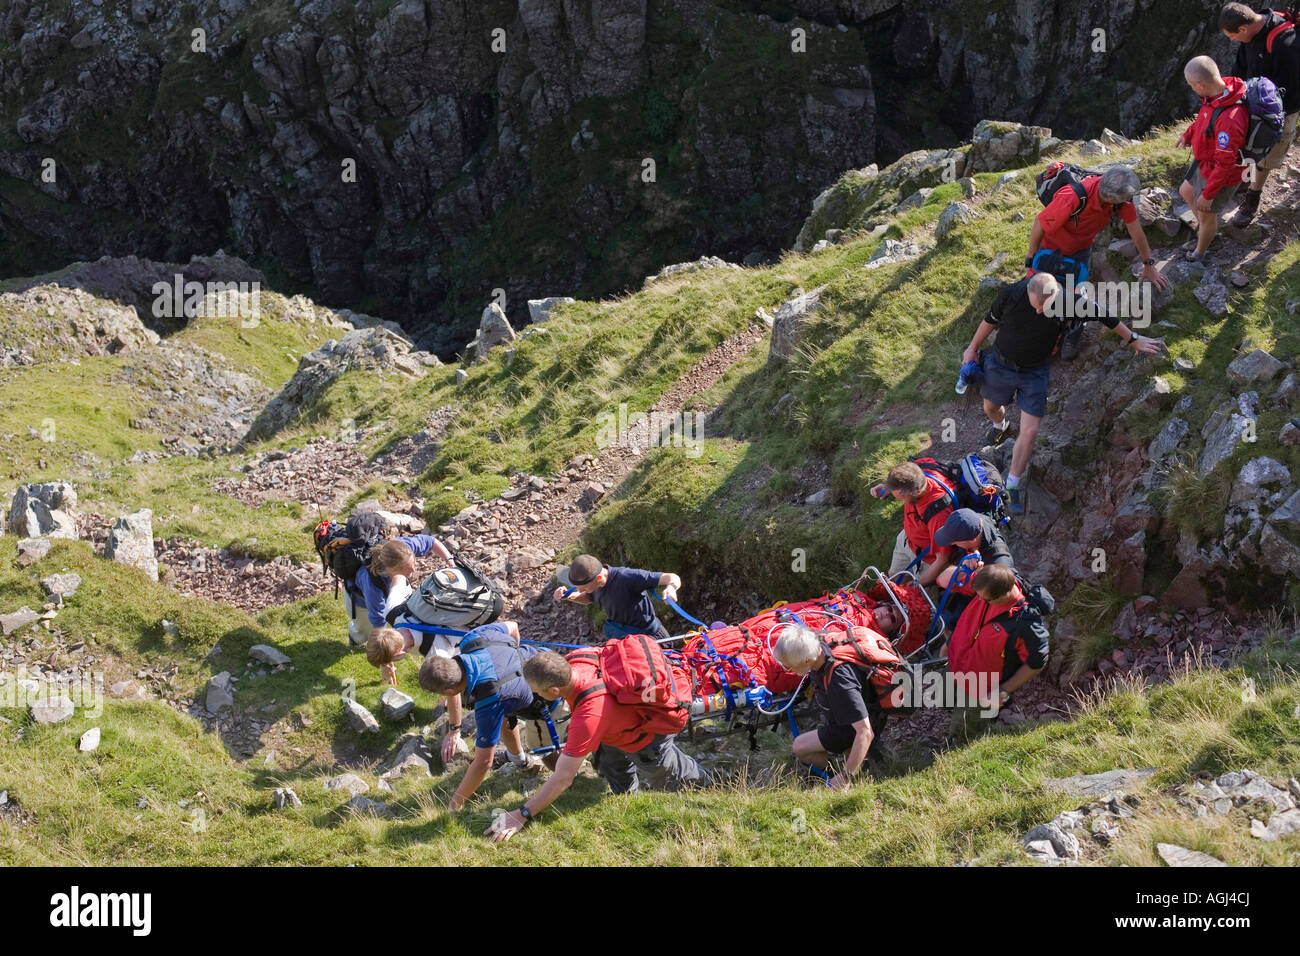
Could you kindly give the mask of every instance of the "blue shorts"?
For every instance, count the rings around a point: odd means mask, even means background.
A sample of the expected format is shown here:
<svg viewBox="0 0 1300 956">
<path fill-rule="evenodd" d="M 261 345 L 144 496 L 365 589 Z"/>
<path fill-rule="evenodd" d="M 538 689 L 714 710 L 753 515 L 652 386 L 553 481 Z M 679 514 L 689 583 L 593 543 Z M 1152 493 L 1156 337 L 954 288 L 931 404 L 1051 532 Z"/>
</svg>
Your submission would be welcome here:
<svg viewBox="0 0 1300 956">
<path fill-rule="evenodd" d="M 996 405 L 1004 406 L 1014 401 L 1024 413 L 1040 418 L 1045 417 L 1050 374 L 1049 363 L 1036 368 L 1018 371 L 1007 367 L 999 358 L 995 349 L 985 355 L 984 365 L 985 379 L 981 387 L 981 396 Z"/>
</svg>

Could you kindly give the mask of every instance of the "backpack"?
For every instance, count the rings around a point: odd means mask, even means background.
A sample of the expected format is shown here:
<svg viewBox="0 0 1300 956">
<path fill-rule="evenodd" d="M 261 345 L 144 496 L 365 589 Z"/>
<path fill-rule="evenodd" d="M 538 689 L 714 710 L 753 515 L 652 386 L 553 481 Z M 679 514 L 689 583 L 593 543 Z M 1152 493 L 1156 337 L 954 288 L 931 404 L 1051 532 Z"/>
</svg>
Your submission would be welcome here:
<svg viewBox="0 0 1300 956">
<path fill-rule="evenodd" d="M 1241 164 L 1261 162 L 1280 140 L 1285 119 L 1285 114 L 1279 90 L 1268 77 L 1252 77 L 1245 82 L 1246 94 L 1243 100 L 1230 106 L 1219 107 L 1214 110 L 1203 135 L 1207 138 L 1215 136 L 1218 121 L 1222 113 L 1239 105 L 1244 105 L 1250 114 L 1246 140 L 1239 152 Z"/>
<path fill-rule="evenodd" d="M 498 675 L 493 679 L 480 681 L 468 692 L 474 706 L 498 694 L 502 684 L 522 675 L 522 660 L 511 673 L 504 676 Z M 519 645 L 508 637 L 502 637 L 475 635 L 467 635 L 460 642 L 459 647 L 462 657 L 485 649 L 491 645 L 505 646 L 517 649 Z"/>
<path fill-rule="evenodd" d="M 1274 11 L 1283 18 L 1283 22 L 1270 31 L 1266 38 L 1265 44 L 1266 52 L 1272 55 L 1275 42 L 1282 34 L 1295 29 L 1300 22 L 1300 13 L 1295 6 L 1283 11 Z"/>
<path fill-rule="evenodd" d="M 351 586 L 357 573 L 369 560 L 371 552 L 378 544 L 394 535 L 395 530 L 382 515 L 371 512 L 351 515 L 344 526 L 325 518 L 312 532 L 315 549 L 322 562 L 322 569 L 334 574 L 336 595 L 339 581 Z"/>
<path fill-rule="evenodd" d="M 1064 188 L 1070 189 L 1078 199 L 1079 205 L 1075 213 L 1070 217 L 1075 226 L 1079 224 L 1079 219 L 1087 204 L 1087 194 L 1082 182 L 1085 178 L 1100 174 L 1080 167 L 1076 164 L 1068 164 L 1061 161 L 1054 161 L 1035 177 L 1035 190 L 1041 204 L 1045 207 L 1050 204 L 1060 190 Z"/>
<path fill-rule="evenodd" d="M 1039 623 L 1045 623 L 1045 619 L 1054 612 L 1056 604 L 1054 597 L 1043 585 L 1029 585 L 1017 572 L 1016 582 L 1025 598 L 1023 602 L 989 620 L 994 621 L 1004 618 L 1014 618 L 1015 625 Z M 1006 629 L 1011 633 L 1011 626 Z"/>
<path fill-rule="evenodd" d="M 448 628 L 471 629 L 497 620 L 504 607 L 504 599 L 481 569 L 458 556 L 455 567 L 440 569 L 427 576 L 405 602 L 390 610 L 386 616 L 391 626 L 399 617 L 410 617 L 426 625 Z"/>
<path fill-rule="evenodd" d="M 999 526 L 1009 524 L 1010 518 L 1006 505 L 1006 495 L 1002 475 L 993 465 L 976 454 L 969 454 L 956 462 L 944 463 L 928 457 L 913 457 L 909 459 L 920 466 L 925 474 L 944 489 L 945 495 L 931 503 L 921 517 L 922 522 L 927 523 L 943 510 L 950 507 L 954 509 L 967 508 L 994 518 Z"/>
<path fill-rule="evenodd" d="M 832 652 L 831 658 L 821 677 L 823 690 L 828 689 L 834 670 L 844 664 L 853 664 L 868 672 L 868 681 L 874 690 L 881 707 L 888 710 L 900 708 L 893 674 L 904 665 L 896 650 L 885 637 L 870 629 L 862 626 L 854 626 L 842 637 L 826 641 Z"/>
<path fill-rule="evenodd" d="M 597 649 L 573 651 L 565 657 L 571 662 L 588 661 L 595 664 L 598 680 L 576 696 L 571 707 L 574 711 L 583 699 L 601 690 L 608 692 L 618 704 L 635 708 L 642 719 L 641 728 L 644 737 L 679 733 L 687 724 L 692 694 L 689 676 L 672 667 L 658 642 L 646 635 L 633 634 L 607 641 Z"/>
</svg>

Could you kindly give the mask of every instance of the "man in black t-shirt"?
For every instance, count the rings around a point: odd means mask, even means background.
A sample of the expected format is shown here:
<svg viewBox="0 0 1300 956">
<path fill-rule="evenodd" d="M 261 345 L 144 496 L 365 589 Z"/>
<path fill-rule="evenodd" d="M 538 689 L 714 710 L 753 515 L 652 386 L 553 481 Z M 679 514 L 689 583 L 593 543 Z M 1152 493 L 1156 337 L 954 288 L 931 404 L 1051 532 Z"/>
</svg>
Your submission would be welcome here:
<svg viewBox="0 0 1300 956">
<path fill-rule="evenodd" d="M 1024 496 L 1020 484 L 1032 455 L 1037 434 L 1046 410 L 1050 362 L 1064 328 L 1063 290 L 1055 277 L 1043 272 L 1001 288 L 987 317 L 982 321 L 962 359 L 963 363 L 976 361 L 980 345 L 997 329 L 997 339 L 982 361 L 985 379 L 982 389 L 985 410 L 992 424 L 985 436 L 986 444 L 999 444 L 1011 431 L 1005 406 L 1014 399 L 1021 409 L 1020 427 L 1006 481 L 1010 513 L 1024 513 Z M 1096 316 L 1105 325 L 1117 333 L 1137 352 L 1158 353 L 1159 343 L 1131 332 L 1125 324 L 1112 317 Z"/>
<path fill-rule="evenodd" d="M 863 680 L 863 671 L 855 664 L 836 660 L 829 646 L 811 629 L 788 624 L 773 645 L 772 655 L 783 667 L 798 675 L 809 674 L 821 715 L 818 728 L 798 735 L 793 744 L 795 757 L 825 771 L 834 755 L 843 755 L 843 770 L 830 779 L 832 789 L 845 790 L 869 758 L 882 757 L 880 738 L 887 716 L 873 687 Z"/>
</svg>

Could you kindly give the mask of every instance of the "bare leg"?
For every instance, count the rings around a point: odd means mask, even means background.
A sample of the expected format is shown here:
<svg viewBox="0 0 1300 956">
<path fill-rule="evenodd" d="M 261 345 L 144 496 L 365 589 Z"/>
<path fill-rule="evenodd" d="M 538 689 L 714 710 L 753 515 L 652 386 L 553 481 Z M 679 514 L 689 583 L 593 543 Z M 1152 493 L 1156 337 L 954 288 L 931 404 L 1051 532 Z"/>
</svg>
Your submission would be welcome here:
<svg viewBox="0 0 1300 956">
<path fill-rule="evenodd" d="M 1022 478 L 1032 456 L 1037 435 L 1042 421 L 1041 417 L 1032 416 L 1022 411 L 1020 422 L 1020 431 L 1013 449 L 1010 474 L 1018 479 Z"/>
</svg>

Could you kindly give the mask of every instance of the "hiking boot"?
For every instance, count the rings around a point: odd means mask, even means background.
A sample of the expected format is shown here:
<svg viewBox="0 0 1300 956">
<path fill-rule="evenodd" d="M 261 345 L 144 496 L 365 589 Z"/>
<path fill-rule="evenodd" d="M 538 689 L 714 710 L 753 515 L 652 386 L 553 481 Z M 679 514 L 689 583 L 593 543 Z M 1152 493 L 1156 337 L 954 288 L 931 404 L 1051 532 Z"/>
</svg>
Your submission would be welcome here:
<svg viewBox="0 0 1300 956">
<path fill-rule="evenodd" d="M 1065 334 L 1062 341 L 1060 352 L 1061 359 L 1065 362 L 1073 362 L 1080 354 L 1083 324 L 1074 324 Z"/>
<path fill-rule="evenodd" d="M 1238 210 L 1229 223 L 1231 227 L 1242 229 L 1248 226 L 1253 220 L 1258 211 L 1262 195 L 1262 191 L 1248 190 L 1241 202 Z"/>
<path fill-rule="evenodd" d="M 984 437 L 985 441 L 985 445 L 995 447 L 1000 444 L 1010 436 L 1012 429 L 1009 418 L 1005 418 L 1001 424 L 991 424 L 986 430 Z"/>
<path fill-rule="evenodd" d="M 1008 510 L 1011 515 L 1023 515 L 1025 512 L 1025 490 L 1023 486 L 1007 489 L 1008 503 Z"/>
</svg>

